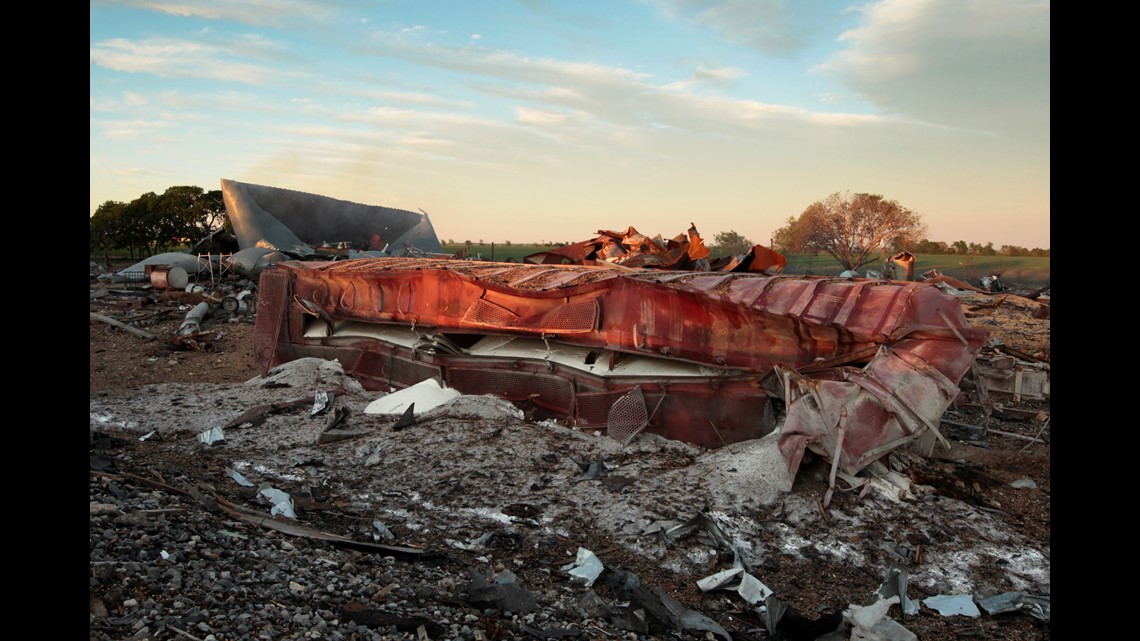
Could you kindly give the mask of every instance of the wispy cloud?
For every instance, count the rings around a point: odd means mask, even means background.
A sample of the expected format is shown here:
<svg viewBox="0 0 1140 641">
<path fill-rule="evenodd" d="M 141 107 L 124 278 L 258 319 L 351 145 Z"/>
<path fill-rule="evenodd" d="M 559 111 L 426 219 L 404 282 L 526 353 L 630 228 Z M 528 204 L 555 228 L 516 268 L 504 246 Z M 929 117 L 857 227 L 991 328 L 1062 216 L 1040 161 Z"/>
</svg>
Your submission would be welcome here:
<svg viewBox="0 0 1140 641">
<path fill-rule="evenodd" d="M 171 129 L 171 123 L 161 120 L 153 120 L 133 119 L 131 120 L 106 120 L 100 121 L 99 126 L 104 137 L 113 140 L 141 139 L 154 136 L 160 133 Z"/>
<path fill-rule="evenodd" d="M 715 31 L 726 41 L 751 47 L 767 54 L 777 56 L 788 56 L 805 47 L 811 34 L 825 30 L 833 20 L 825 11 L 817 11 L 826 3 L 816 0 L 639 0 L 644 3 L 654 6 L 665 16 L 673 20 L 682 20 L 697 26 Z"/>
<path fill-rule="evenodd" d="M 560 110 L 579 111 L 616 126 L 675 127 L 683 129 L 719 131 L 730 125 L 757 126 L 767 117 L 778 116 L 783 126 L 798 118 L 806 123 L 811 115 L 808 111 L 748 100 L 737 100 L 694 91 L 698 85 L 718 83 L 741 76 L 743 72 L 737 68 L 696 66 L 684 80 L 655 83 L 653 76 L 623 68 L 584 62 L 529 57 L 506 51 L 413 44 L 401 40 L 379 39 L 373 54 L 386 57 L 395 57 L 421 65 L 469 74 L 473 79 L 468 83 L 484 93 L 530 101 Z"/>
<path fill-rule="evenodd" d="M 258 85 L 296 73 L 280 70 L 270 65 L 250 63 L 238 57 L 247 56 L 253 51 L 265 52 L 264 40 L 259 38 L 242 39 L 223 47 L 185 39 L 155 38 L 137 41 L 115 38 L 96 43 L 90 49 L 90 63 L 114 71 L 132 73 L 148 73 L 163 77 L 202 78 Z"/>
<path fill-rule="evenodd" d="M 179 2 L 162 0 L 93 0 L 91 4 L 137 8 L 182 17 L 191 17 L 212 20 L 230 20 L 250 25 L 280 27 L 295 19 L 330 21 L 338 15 L 336 3 L 320 1 L 298 0 L 196 0 Z"/>
</svg>

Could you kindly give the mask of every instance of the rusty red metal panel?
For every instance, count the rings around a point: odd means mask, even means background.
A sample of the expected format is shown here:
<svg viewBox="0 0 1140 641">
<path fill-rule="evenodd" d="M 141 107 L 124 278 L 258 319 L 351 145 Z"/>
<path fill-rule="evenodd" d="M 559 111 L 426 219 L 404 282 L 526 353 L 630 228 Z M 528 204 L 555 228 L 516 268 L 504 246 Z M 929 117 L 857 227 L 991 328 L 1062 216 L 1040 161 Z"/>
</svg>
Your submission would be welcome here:
<svg viewBox="0 0 1140 641">
<path fill-rule="evenodd" d="M 351 368 L 373 389 L 437 377 L 468 393 L 490 393 L 534 404 L 589 425 L 603 425 L 615 400 L 638 385 L 651 407 L 647 431 L 713 447 L 772 431 L 770 396 L 783 396 L 788 412 L 780 443 L 793 475 L 806 448 L 839 457 L 844 468 L 853 472 L 934 426 L 985 340 L 985 332 L 970 326 L 955 298 L 926 283 L 737 272 L 669 272 L 596 265 L 505 264 L 439 259 L 370 258 L 333 262 L 284 262 L 265 272 L 259 305 L 257 357 L 265 369 L 303 353 L 325 353 L 333 347 L 360 351 Z M 469 346 L 486 336 L 524 337 L 542 344 L 609 354 L 610 363 L 583 363 L 559 369 L 541 354 L 509 359 L 455 352 L 426 355 L 383 338 L 351 338 L 339 328 L 347 324 L 376 328 L 402 326 L 438 334 Z M 622 370 L 622 358 L 689 368 L 680 383 L 643 372 L 633 376 Z M 781 392 L 766 391 L 763 380 L 779 375 Z"/>
</svg>

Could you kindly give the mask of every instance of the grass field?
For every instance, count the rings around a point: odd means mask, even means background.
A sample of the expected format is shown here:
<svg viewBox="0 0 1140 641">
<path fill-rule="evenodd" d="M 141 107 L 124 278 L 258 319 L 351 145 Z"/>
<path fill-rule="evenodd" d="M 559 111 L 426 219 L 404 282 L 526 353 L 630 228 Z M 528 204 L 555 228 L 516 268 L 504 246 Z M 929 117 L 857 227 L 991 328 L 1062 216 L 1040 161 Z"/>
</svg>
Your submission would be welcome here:
<svg viewBox="0 0 1140 641">
<path fill-rule="evenodd" d="M 1050 257 L 1026 257 L 916 254 L 915 277 L 936 268 L 941 274 L 959 279 L 978 286 L 982 277 L 995 274 L 1000 275 L 1000 281 L 1007 287 L 1018 290 L 1031 290 L 1046 286 L 1050 283 Z M 826 254 L 789 256 L 784 273 L 798 275 L 822 275 L 837 276 L 844 270 L 835 260 Z M 470 249 L 470 257 L 501 261 L 512 259 L 520 262 L 523 257 L 552 248 L 539 244 L 522 244 L 512 243 L 510 247 L 500 244 L 473 244 Z M 446 253 L 454 254 L 462 248 L 463 244 L 445 244 L 442 249 Z M 872 264 L 858 270 L 861 275 L 865 274 L 867 269 L 881 269 L 880 265 Z"/>
<path fill-rule="evenodd" d="M 1000 280 L 1006 287 L 1017 290 L 1027 289 L 1031 290 L 1050 285 L 1050 257 L 1026 257 L 916 254 L 914 272 L 916 277 L 935 268 L 939 273 L 956 278 L 977 286 L 982 277 L 995 274 L 1000 275 Z M 837 275 L 843 271 L 836 261 L 826 254 L 789 256 L 785 274 Z M 877 260 L 873 264 L 865 266 L 857 271 L 863 276 L 868 268 L 881 270 Z"/>
<path fill-rule="evenodd" d="M 917 254 L 914 269 L 916 277 L 932 269 L 937 269 L 941 274 L 965 281 L 976 286 L 980 286 L 980 279 L 986 275 L 998 274 L 1002 283 L 1008 288 L 1017 291 L 1030 291 L 1050 285 L 1050 257 L 1026 257 Z M 519 263 L 525 256 L 554 248 L 540 243 L 527 244 L 473 243 L 469 250 L 471 258 L 501 261 L 513 260 Z M 792 275 L 814 275 L 837 276 L 844 270 L 835 260 L 826 254 L 812 255 L 790 255 L 784 273 Z M 464 244 L 443 244 L 443 253 L 456 254 Z M 877 260 L 872 264 L 858 270 L 860 275 L 865 275 L 868 269 L 882 269 Z M 129 266 L 136 261 L 123 258 L 124 266 Z M 92 256 L 91 261 L 102 262 L 103 256 Z"/>
</svg>

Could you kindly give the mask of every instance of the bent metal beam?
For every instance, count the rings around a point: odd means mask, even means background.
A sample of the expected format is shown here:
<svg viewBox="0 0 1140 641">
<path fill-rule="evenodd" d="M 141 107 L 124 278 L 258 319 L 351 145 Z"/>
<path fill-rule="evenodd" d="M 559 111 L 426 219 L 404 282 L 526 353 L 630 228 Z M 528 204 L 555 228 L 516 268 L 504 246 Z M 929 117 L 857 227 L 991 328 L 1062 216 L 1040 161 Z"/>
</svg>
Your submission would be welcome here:
<svg viewBox="0 0 1140 641">
<path fill-rule="evenodd" d="M 535 418 L 556 417 L 573 424 L 606 429 L 615 437 L 640 430 L 709 447 L 760 437 L 774 430 L 777 406 L 787 412 L 778 442 L 793 479 L 806 449 L 818 452 L 853 474 L 894 449 L 932 433 L 985 340 L 987 332 L 970 326 L 956 300 L 927 283 L 809 276 L 770 276 L 752 273 L 659 272 L 608 266 L 560 266 L 410 258 L 366 258 L 333 262 L 285 261 L 261 274 L 254 350 L 263 374 L 278 364 L 308 356 L 336 359 L 369 390 L 400 389 L 432 377 L 467 394 L 494 394 L 533 410 Z"/>
</svg>

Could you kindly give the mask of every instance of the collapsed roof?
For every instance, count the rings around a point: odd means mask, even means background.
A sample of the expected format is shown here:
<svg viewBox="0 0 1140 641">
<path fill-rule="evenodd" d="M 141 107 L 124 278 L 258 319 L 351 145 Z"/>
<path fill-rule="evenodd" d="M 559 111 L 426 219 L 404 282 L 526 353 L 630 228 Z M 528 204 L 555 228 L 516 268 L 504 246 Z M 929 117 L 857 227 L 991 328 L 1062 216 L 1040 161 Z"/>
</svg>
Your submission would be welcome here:
<svg viewBox="0 0 1140 641">
<path fill-rule="evenodd" d="M 634 270 L 612 265 L 543 265 L 436 259 L 368 258 L 338 261 L 285 261 L 261 273 L 254 353 L 263 373 L 281 363 L 312 356 L 338 361 L 369 390 L 400 390 L 430 378 L 467 394 L 492 394 L 520 404 L 537 419 L 554 418 L 607 433 L 625 443 L 642 431 L 710 447 L 761 437 L 775 430 L 777 402 L 786 412 L 778 443 L 793 478 L 806 451 L 818 452 L 852 475 L 901 445 L 934 443 L 938 420 L 959 392 L 957 385 L 985 343 L 986 330 L 971 327 L 957 301 L 930 283 L 718 272 Z"/>
<path fill-rule="evenodd" d="M 224 205 L 241 249 L 262 248 L 279 251 L 297 258 L 312 256 L 319 247 L 344 248 L 377 255 L 405 255 L 417 252 L 435 254 L 442 253 L 441 244 L 427 214 L 376 205 L 366 205 L 298 191 L 221 179 L 221 188 Z"/>
</svg>

